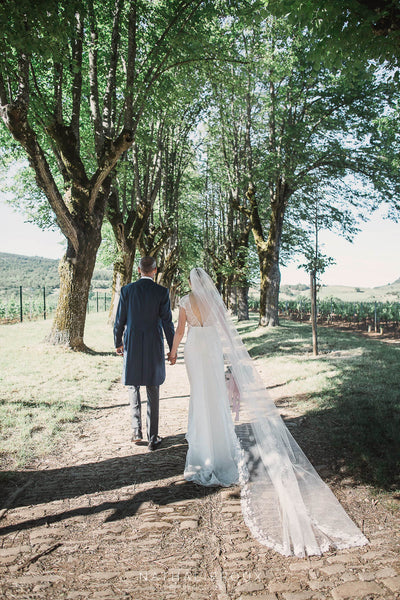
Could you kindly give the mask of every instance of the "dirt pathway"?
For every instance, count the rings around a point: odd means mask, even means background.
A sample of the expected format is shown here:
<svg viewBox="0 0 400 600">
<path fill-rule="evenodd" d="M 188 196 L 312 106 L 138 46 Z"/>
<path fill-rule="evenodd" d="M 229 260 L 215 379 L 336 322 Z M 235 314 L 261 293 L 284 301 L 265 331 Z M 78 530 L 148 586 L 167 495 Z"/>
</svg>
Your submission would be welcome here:
<svg viewBox="0 0 400 600">
<path fill-rule="evenodd" d="M 161 389 L 160 432 L 165 439 L 161 449 L 150 454 L 146 445 L 131 445 L 126 389 L 118 385 L 91 417 L 66 436 L 57 454 L 21 473 L 13 483 L 18 486 L 19 494 L 9 501 L 0 521 L 0 563 L 1 599 L 45 599 L 164 600 L 171 599 L 209 600 L 248 599 L 269 600 L 306 600 L 360 598 L 393 600 L 400 597 L 399 521 L 378 502 L 371 499 L 367 489 L 344 484 L 334 490 L 345 508 L 363 529 L 371 542 L 369 546 L 307 559 L 285 558 L 260 545 L 252 538 L 242 520 L 238 488 L 210 490 L 185 482 L 182 476 L 186 451 L 184 436 L 186 429 L 189 386 L 181 357 L 176 366 L 168 368 L 167 381 Z M 275 400 L 285 396 L 284 386 L 279 386 Z"/>
</svg>

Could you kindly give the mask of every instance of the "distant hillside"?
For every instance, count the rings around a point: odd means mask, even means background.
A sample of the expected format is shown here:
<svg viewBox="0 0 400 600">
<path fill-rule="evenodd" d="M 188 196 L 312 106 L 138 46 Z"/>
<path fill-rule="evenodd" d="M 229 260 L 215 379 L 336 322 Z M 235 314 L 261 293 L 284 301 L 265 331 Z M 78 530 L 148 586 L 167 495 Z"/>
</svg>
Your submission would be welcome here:
<svg viewBox="0 0 400 600">
<path fill-rule="evenodd" d="M 22 286 L 28 288 L 36 288 L 44 286 L 49 289 L 54 289 L 59 287 L 59 283 L 58 268 L 59 260 L 37 257 L 19 255 L 0 252 L 0 290 L 7 288 L 16 288 Z M 96 268 L 92 280 L 92 287 L 95 289 L 110 289 L 112 282 L 112 269 Z"/>
<path fill-rule="evenodd" d="M 48 291 L 59 288 L 58 265 L 60 261 L 41 257 L 33 257 L 0 252 L 0 293 L 6 289 L 17 288 L 21 285 L 26 288 L 41 288 L 45 285 Z M 332 297 L 351 302 L 371 301 L 400 301 L 400 278 L 390 284 L 373 288 L 362 288 L 347 286 L 322 286 L 319 291 L 319 298 L 323 299 Z M 92 280 L 92 290 L 110 289 L 112 284 L 112 268 L 96 267 Z M 309 289 L 307 285 L 301 284 L 294 285 L 281 285 L 280 300 L 293 300 L 299 297 L 309 297 Z M 257 298 L 259 293 L 258 289 L 252 289 L 252 297 Z"/>
<path fill-rule="evenodd" d="M 4 253 L 0 253 L 0 288 L 18 287 L 22 285 L 25 287 L 45 287 L 54 288 L 59 286 L 58 265 L 59 261 L 57 260 L 39 257 L 34 257 Z"/>
<path fill-rule="evenodd" d="M 382 302 L 391 301 L 400 301 L 400 278 L 393 283 L 382 286 L 371 288 L 365 288 L 346 286 L 328 286 L 323 285 L 319 290 L 318 295 L 320 299 L 331 298 L 337 298 L 342 300 L 351 302 L 374 301 L 374 300 Z M 308 297 L 310 293 L 309 288 L 305 285 L 300 284 L 298 285 L 285 285 L 281 286 L 280 295 L 280 300 L 293 300 L 299 297 Z"/>
</svg>

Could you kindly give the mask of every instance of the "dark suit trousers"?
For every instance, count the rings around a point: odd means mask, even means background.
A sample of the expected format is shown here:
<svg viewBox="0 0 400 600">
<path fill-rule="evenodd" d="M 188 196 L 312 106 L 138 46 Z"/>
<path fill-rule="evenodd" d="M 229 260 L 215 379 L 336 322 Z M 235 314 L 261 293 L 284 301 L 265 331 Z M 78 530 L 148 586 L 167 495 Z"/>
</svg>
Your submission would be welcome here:
<svg viewBox="0 0 400 600">
<path fill-rule="evenodd" d="M 147 396 L 147 437 L 149 441 L 155 439 L 158 434 L 159 408 L 159 386 L 146 386 Z M 140 434 L 142 433 L 141 410 L 140 386 L 129 386 L 129 398 L 131 410 L 132 429 L 138 429 Z"/>
</svg>

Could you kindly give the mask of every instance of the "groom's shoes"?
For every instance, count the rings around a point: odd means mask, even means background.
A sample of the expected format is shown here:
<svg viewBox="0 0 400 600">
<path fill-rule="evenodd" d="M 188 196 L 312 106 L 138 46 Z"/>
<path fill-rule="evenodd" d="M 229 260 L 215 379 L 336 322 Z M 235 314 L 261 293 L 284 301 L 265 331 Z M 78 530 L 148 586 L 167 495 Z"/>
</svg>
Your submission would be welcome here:
<svg viewBox="0 0 400 600">
<path fill-rule="evenodd" d="M 138 429 L 133 429 L 132 432 L 131 438 L 131 442 L 138 442 L 142 441 L 142 434 L 140 430 Z"/>
<path fill-rule="evenodd" d="M 157 450 L 160 446 L 162 442 L 162 438 L 158 436 L 157 436 L 153 438 L 152 438 L 149 443 L 148 446 L 148 450 L 151 451 Z"/>
</svg>

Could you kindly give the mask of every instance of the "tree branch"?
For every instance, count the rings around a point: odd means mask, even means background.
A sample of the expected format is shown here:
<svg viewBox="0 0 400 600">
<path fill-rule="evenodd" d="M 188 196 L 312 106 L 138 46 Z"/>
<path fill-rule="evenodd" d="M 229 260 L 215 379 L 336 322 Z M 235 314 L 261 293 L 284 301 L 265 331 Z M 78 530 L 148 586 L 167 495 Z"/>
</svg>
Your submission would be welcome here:
<svg viewBox="0 0 400 600">
<path fill-rule="evenodd" d="M 246 193 L 246 197 L 248 198 L 250 206 L 250 218 L 253 234 L 257 248 L 265 244 L 265 241 L 263 229 L 259 213 L 258 206 L 255 196 L 255 190 L 252 184 L 249 182 L 249 187 Z"/>
<path fill-rule="evenodd" d="M 2 72 L 0 72 L 0 101 L 2 106 L 4 106 L 8 104 L 9 100 L 4 80 Z"/>
<path fill-rule="evenodd" d="M 56 144 L 57 149 L 69 178 L 73 182 L 77 182 L 80 186 L 87 187 L 89 182 L 79 151 L 78 142 L 71 127 L 66 126 L 61 123 L 54 122 L 46 127 L 46 130 Z"/>
<path fill-rule="evenodd" d="M 93 4 L 93 0 L 88 0 L 88 9 L 90 29 L 91 40 L 89 48 L 89 70 L 90 92 L 90 109 L 94 126 L 95 149 L 97 158 L 99 159 L 101 155 L 104 141 L 104 135 L 101 118 L 99 102 L 98 71 L 97 67 L 98 61 L 98 52 L 97 48 L 98 42 L 98 35 Z"/>
<path fill-rule="evenodd" d="M 197 9 L 201 4 L 201 0 L 182 0 L 179 6 L 177 6 L 174 17 L 172 19 L 168 24 L 164 30 L 162 34 L 158 39 L 153 46 L 151 50 L 147 55 L 142 62 L 142 66 L 145 64 L 164 42 L 168 34 L 180 19 L 182 13 L 189 7 L 193 4 L 197 4 L 194 9 L 189 15 L 189 18 Z M 150 77 L 154 67 L 150 66 L 148 70 L 144 79 L 145 82 Z M 186 18 L 183 24 L 178 31 L 178 34 L 182 29 L 183 25 L 187 22 Z"/>
<path fill-rule="evenodd" d="M 63 69 L 63 65 L 55 62 L 53 66 L 54 72 L 54 117 L 57 122 L 62 123 L 63 119 L 62 102 L 62 89 Z M 32 66 L 32 73 L 34 78 L 35 86 L 39 95 L 41 95 L 39 85 L 38 87 L 34 71 Z"/>
<path fill-rule="evenodd" d="M 54 118 L 54 112 L 47 106 L 46 101 L 43 95 L 36 77 L 35 69 L 32 63 L 30 63 L 30 68 L 34 86 L 35 91 L 36 89 L 37 96 L 41 101 L 45 112 L 50 119 Z M 41 116 L 38 110 L 35 115 L 38 120 L 44 127 L 44 120 Z"/>
<path fill-rule="evenodd" d="M 135 71 L 136 67 L 137 41 L 136 42 L 137 24 L 137 0 L 131 0 L 130 7 L 128 25 L 128 53 L 126 75 L 125 111 L 124 116 L 124 128 L 128 130 L 133 130 L 133 87 L 136 75 Z"/>
<path fill-rule="evenodd" d="M 56 215 L 57 221 L 64 235 L 69 238 L 74 246 L 78 248 L 78 240 L 73 219 L 67 208 L 55 182 L 44 153 L 38 141 L 35 133 L 27 121 L 27 107 L 22 105 L 18 98 L 15 102 L 2 107 L 2 117 L 5 124 L 14 137 L 26 151 L 31 167 L 34 169 L 38 186 L 42 189 L 48 199 L 52 209 Z"/>
<path fill-rule="evenodd" d="M 79 153 L 80 141 L 80 115 L 81 105 L 82 83 L 82 63 L 83 41 L 83 22 L 79 13 L 76 13 L 76 37 L 73 41 L 72 50 L 72 65 L 73 73 L 72 96 L 72 105 L 71 128 L 75 136 L 77 149 Z"/>
<path fill-rule="evenodd" d="M 116 85 L 116 76 L 118 61 L 118 49 L 120 38 L 119 28 L 120 22 L 121 12 L 124 0 L 115 0 L 113 24 L 111 41 L 110 62 L 106 88 L 104 97 L 103 114 L 102 119 L 104 135 L 109 138 L 113 138 L 114 132 L 112 129 L 115 122 L 115 104 L 113 107 L 113 99 L 115 95 Z"/>
<path fill-rule="evenodd" d="M 139 162 L 138 159 L 138 148 L 135 142 L 133 149 L 133 158 L 132 156 L 133 164 L 134 187 L 135 199 L 136 203 L 142 203 L 142 198 L 140 184 Z"/>
<path fill-rule="evenodd" d="M 22 53 L 18 59 L 18 92 L 17 96 L 23 103 L 27 107 L 29 103 L 29 74 L 30 58 L 26 53 Z"/>
<path fill-rule="evenodd" d="M 89 214 L 92 214 L 94 210 L 97 196 L 103 183 L 114 167 L 120 157 L 132 144 L 133 140 L 132 133 L 129 131 L 123 130 L 116 140 L 110 143 L 109 149 L 105 152 L 98 168 L 92 177 L 90 181 Z"/>
<path fill-rule="evenodd" d="M 169 32 L 179 20 L 181 16 L 181 12 L 185 11 L 189 7 L 193 4 L 195 4 L 193 9 L 183 21 L 176 33 L 176 36 L 183 31 L 184 27 L 197 10 L 201 3 L 201 0 L 190 0 L 188 1 L 182 1 L 180 5 L 177 7 L 174 18 L 170 22 L 165 29 L 163 33 L 154 45 L 150 52 L 142 63 L 143 64 L 149 60 L 152 54 L 156 52 L 161 47 Z M 143 79 L 144 91 L 144 98 L 137 111 L 136 119 L 139 119 L 143 111 L 148 91 L 161 75 L 161 74 L 173 66 L 170 66 L 163 70 L 162 68 L 172 51 L 172 46 L 170 46 L 169 50 L 165 51 L 164 56 L 157 65 L 150 65 Z M 140 92 L 137 96 L 134 104 L 136 105 L 139 100 Z"/>
</svg>

